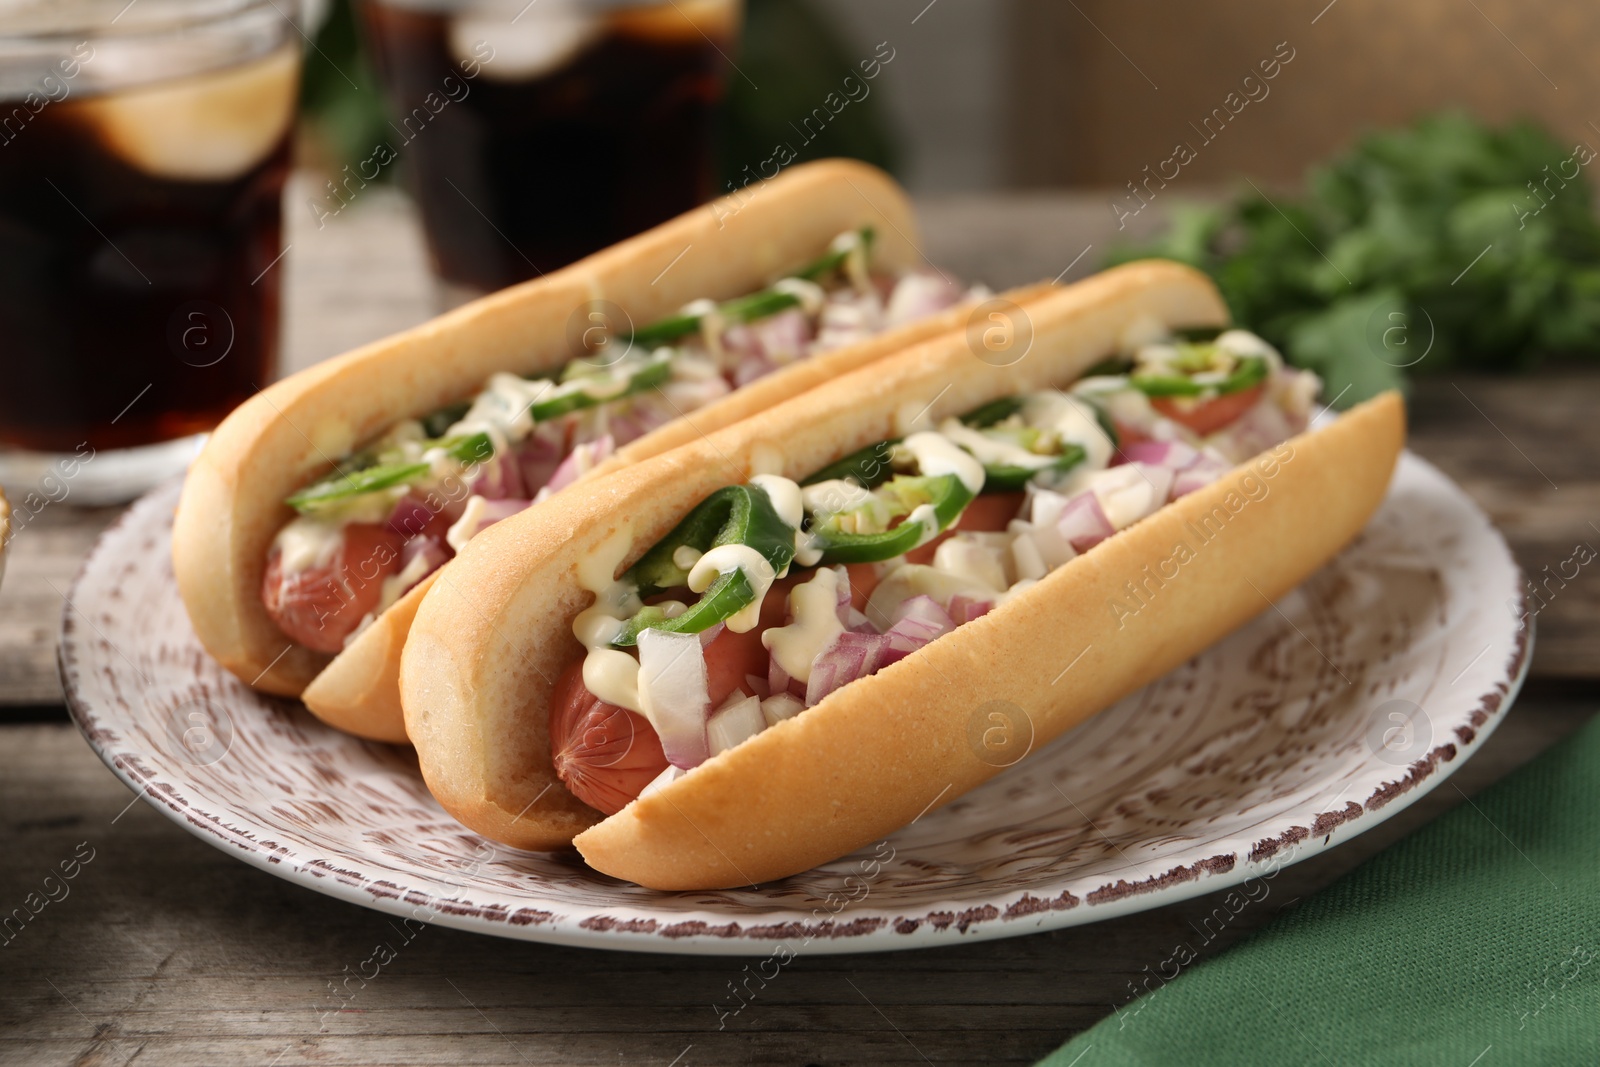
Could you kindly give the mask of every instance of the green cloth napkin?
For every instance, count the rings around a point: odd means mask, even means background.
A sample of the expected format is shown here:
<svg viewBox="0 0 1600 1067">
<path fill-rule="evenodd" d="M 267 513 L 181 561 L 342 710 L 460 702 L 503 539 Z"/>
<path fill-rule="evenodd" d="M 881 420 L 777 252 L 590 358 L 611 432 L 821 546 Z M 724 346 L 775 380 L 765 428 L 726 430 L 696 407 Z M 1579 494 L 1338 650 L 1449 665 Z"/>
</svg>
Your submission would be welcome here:
<svg viewBox="0 0 1600 1067">
<path fill-rule="evenodd" d="M 1451 1067 L 1503 1067 L 1508 1064 L 1600 1064 L 1600 724 L 1600 718 L 1517 773 L 1389 849 L 1212 961 L 1199 965 L 1070 1041 L 1042 1063 L 1051 1067 L 1181 1063 L 1185 1067 L 1225 1064 L 1424 1064 Z"/>
</svg>

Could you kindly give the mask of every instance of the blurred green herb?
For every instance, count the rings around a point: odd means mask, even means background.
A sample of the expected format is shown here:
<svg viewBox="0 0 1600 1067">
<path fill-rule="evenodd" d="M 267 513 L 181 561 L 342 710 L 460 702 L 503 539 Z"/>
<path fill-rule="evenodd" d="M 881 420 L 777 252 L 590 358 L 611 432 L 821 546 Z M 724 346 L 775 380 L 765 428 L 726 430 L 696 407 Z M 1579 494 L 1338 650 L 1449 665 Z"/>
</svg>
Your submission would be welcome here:
<svg viewBox="0 0 1600 1067">
<path fill-rule="evenodd" d="M 1114 249 L 1110 262 L 1160 255 L 1192 264 L 1215 278 L 1236 320 L 1280 347 L 1291 362 L 1322 374 L 1329 395 L 1345 406 L 1403 382 L 1405 368 L 1431 372 L 1451 367 L 1522 370 L 1548 353 L 1600 353 L 1600 231 L 1583 167 L 1596 157 L 1588 143 L 1565 146 L 1530 121 L 1493 130 L 1461 114 L 1425 118 L 1411 127 L 1370 134 L 1343 157 L 1311 174 L 1304 198 L 1266 197 L 1254 190 L 1223 206 L 1176 208 L 1168 234 L 1152 244 Z"/>
<path fill-rule="evenodd" d="M 859 159 L 893 171 L 898 155 L 876 91 L 881 82 L 862 78 L 861 62 L 875 59 L 870 48 L 857 55 L 851 53 L 825 17 L 808 0 L 747 0 L 740 50 L 732 57 L 747 77 L 729 69 L 721 155 L 723 178 L 717 192 L 744 185 L 781 143 L 796 151 L 796 162 L 839 155 Z M 833 116 L 809 144 L 798 126 L 820 108 Z M 823 104 L 830 94 L 846 102 L 835 115 Z"/>
<path fill-rule="evenodd" d="M 316 31 L 315 47 L 305 53 L 300 106 L 319 159 L 315 161 L 334 175 L 346 164 L 354 167 L 370 156 L 376 146 L 393 138 L 393 131 L 389 128 L 382 94 L 373 70 L 363 50 L 350 0 L 333 0 L 326 19 Z M 382 173 L 386 178 L 394 168 L 387 168 Z"/>
</svg>

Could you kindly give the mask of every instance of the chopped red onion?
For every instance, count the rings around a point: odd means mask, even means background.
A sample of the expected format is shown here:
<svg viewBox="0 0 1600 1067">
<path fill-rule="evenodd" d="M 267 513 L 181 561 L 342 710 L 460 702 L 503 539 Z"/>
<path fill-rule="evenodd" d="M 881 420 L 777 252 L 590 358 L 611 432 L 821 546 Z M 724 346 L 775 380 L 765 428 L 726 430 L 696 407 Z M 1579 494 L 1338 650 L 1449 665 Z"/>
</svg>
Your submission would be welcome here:
<svg viewBox="0 0 1600 1067">
<path fill-rule="evenodd" d="M 803 357 L 814 334 L 810 318 L 801 308 L 791 308 L 784 311 L 757 321 L 751 325 L 752 330 L 764 356 L 773 362 L 782 363 Z"/>
<path fill-rule="evenodd" d="M 815 706 L 830 693 L 856 679 L 869 676 L 885 663 L 890 651 L 891 637 L 880 634 L 860 634 L 847 632 L 841 634 L 812 664 L 811 678 L 805 692 L 806 707 Z"/>
<path fill-rule="evenodd" d="M 1152 490 L 1148 507 L 1140 518 L 1146 517 L 1158 510 L 1170 500 L 1177 472 L 1168 467 L 1144 463 L 1136 463 L 1131 465 L 1136 467 L 1150 486 Z"/>
<path fill-rule="evenodd" d="M 529 495 L 526 490 L 520 464 L 517 455 L 510 453 L 498 453 L 479 465 L 480 474 L 472 483 L 471 492 L 488 500 L 496 500 L 514 498 L 524 499 Z"/>
<path fill-rule="evenodd" d="M 1147 440 L 1132 443 L 1123 447 L 1120 452 L 1125 461 L 1163 467 L 1179 471 L 1188 469 L 1201 459 L 1201 452 L 1184 442 Z"/>
<path fill-rule="evenodd" d="M 992 600 L 975 598 L 957 594 L 951 600 L 948 611 L 951 618 L 955 625 L 962 625 L 986 614 L 995 607 Z"/>
<path fill-rule="evenodd" d="M 543 488 L 554 493 L 574 483 L 586 472 L 614 452 L 614 438 L 608 433 L 593 441 L 578 443 L 556 468 Z"/>
<path fill-rule="evenodd" d="M 405 537 L 413 538 L 420 534 L 435 517 L 435 513 L 422 499 L 408 494 L 398 502 L 386 522 L 390 530 Z"/>
<path fill-rule="evenodd" d="M 769 670 L 767 682 L 769 694 L 788 693 L 797 697 L 804 697 L 806 690 L 806 685 L 788 674 L 779 664 L 775 656 L 769 658 Z"/>
<path fill-rule="evenodd" d="M 734 747 L 765 729 L 767 724 L 762 712 L 760 699 L 753 695 L 729 704 L 712 715 L 705 727 L 710 755 L 715 755 Z"/>
<path fill-rule="evenodd" d="M 1113 534 L 1115 530 L 1093 491 L 1085 490 L 1070 499 L 1063 509 L 1057 523 L 1057 528 L 1060 533 L 1077 552 L 1084 552 Z"/>
<path fill-rule="evenodd" d="M 661 740 L 664 754 L 673 766 L 692 768 L 708 758 L 709 748 L 706 730 L 707 714 L 710 709 L 707 667 L 698 635 L 647 629 L 640 633 L 638 640 L 640 660 L 639 684 L 642 703 Z"/>
<path fill-rule="evenodd" d="M 947 278 L 934 273 L 914 272 L 900 277 L 889 298 L 885 314 L 887 326 L 894 327 L 926 317 L 953 305 L 961 298 L 962 289 Z"/>
</svg>

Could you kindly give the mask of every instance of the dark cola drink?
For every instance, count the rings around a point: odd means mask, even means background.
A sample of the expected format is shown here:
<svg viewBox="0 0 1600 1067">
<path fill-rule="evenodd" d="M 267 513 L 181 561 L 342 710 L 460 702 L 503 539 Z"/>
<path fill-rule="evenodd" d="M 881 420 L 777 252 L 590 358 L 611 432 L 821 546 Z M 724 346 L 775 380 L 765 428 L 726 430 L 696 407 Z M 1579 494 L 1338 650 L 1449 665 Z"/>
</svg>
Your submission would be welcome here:
<svg viewBox="0 0 1600 1067">
<path fill-rule="evenodd" d="M 91 29 L 39 72 L 26 70 L 16 38 L 0 37 L 0 336 L 4 350 L 0 413 L 0 472 L 19 470 L 18 452 L 101 456 L 184 437 L 209 428 L 274 376 L 278 338 L 282 188 L 286 175 L 301 56 L 283 19 L 262 16 L 242 35 L 203 26 L 182 43 L 162 48 L 155 37 L 96 38 Z M 96 459 L 88 467 L 101 472 L 115 466 Z M 233 18 L 251 6 L 234 3 Z M 40 64 L 37 48 L 26 63 Z"/>
<path fill-rule="evenodd" d="M 483 292 L 547 272 L 688 210 L 714 194 L 713 128 L 742 9 L 738 0 L 668 0 L 662 3 L 619 3 L 614 0 L 519 0 L 449 4 L 440 0 L 360 0 L 366 35 L 392 106 L 391 140 L 379 150 L 402 160 L 420 207 L 436 272 L 446 284 Z"/>
</svg>

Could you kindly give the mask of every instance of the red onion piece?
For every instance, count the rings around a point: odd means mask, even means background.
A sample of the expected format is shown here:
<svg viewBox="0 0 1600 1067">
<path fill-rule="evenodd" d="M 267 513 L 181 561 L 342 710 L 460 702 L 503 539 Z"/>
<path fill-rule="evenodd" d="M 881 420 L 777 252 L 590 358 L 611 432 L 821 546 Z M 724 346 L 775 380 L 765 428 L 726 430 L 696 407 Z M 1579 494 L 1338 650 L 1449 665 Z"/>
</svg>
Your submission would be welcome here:
<svg viewBox="0 0 1600 1067">
<path fill-rule="evenodd" d="M 435 513 L 422 499 L 408 494 L 398 502 L 387 520 L 388 527 L 394 532 L 404 537 L 413 538 L 419 536 L 435 517 Z"/>
<path fill-rule="evenodd" d="M 886 662 L 892 640 L 888 635 L 872 634 L 859 634 L 846 632 L 841 635 L 813 662 L 810 681 L 804 694 L 807 707 L 816 705 L 830 693 L 856 679 L 870 675 Z"/>
<path fill-rule="evenodd" d="M 1077 552 L 1084 552 L 1113 534 L 1115 530 L 1104 512 L 1096 495 L 1091 491 L 1086 490 L 1071 498 L 1063 509 L 1057 524 L 1058 531 Z"/>
<path fill-rule="evenodd" d="M 706 663 L 698 635 L 647 629 L 640 633 L 638 640 L 640 663 L 639 683 L 643 705 L 648 711 L 648 717 L 661 739 L 663 751 L 670 764 L 690 769 L 707 759 L 709 754 L 706 726 L 710 703 Z"/>
<path fill-rule="evenodd" d="M 526 490 L 519 460 L 515 454 L 507 453 L 493 456 L 479 465 L 479 476 L 473 480 L 471 493 L 491 500 L 514 498 L 525 498 L 529 495 Z"/>
<path fill-rule="evenodd" d="M 1164 441 L 1148 440 L 1128 444 L 1119 451 L 1126 461 L 1163 467 L 1174 470 L 1186 470 L 1201 459 L 1201 452 L 1182 441 Z"/>
<path fill-rule="evenodd" d="M 614 452 L 614 438 L 608 433 L 593 441 L 578 443 L 554 470 L 543 488 L 556 492 L 576 482 L 581 475 Z"/>
<path fill-rule="evenodd" d="M 914 272 L 901 276 L 888 299 L 885 315 L 888 326 L 894 327 L 926 317 L 953 305 L 960 299 L 962 291 L 960 287 L 938 274 Z"/>
<path fill-rule="evenodd" d="M 986 614 L 995 607 L 992 600 L 974 598 L 962 595 L 956 595 L 951 600 L 948 611 L 952 620 L 957 626 L 962 625 Z"/>
</svg>

